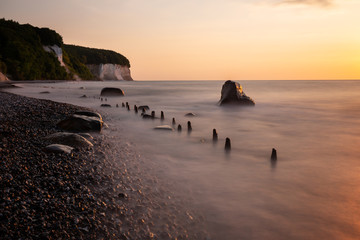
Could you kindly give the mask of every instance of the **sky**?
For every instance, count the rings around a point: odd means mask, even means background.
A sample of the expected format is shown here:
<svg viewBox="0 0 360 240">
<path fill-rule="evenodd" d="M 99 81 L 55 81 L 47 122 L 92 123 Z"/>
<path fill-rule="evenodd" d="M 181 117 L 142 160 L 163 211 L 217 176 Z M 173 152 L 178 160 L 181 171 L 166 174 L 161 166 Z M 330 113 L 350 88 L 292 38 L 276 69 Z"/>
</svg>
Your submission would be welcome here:
<svg viewBox="0 0 360 240">
<path fill-rule="evenodd" d="M 122 54 L 130 60 L 133 80 L 277 80 L 360 79 L 360 0 L 144 0 L 0 0 L 0 18 L 11 19 L 23 24 L 28 23 L 35 26 L 53 28 L 63 37 L 64 43 L 97 48 L 113 50 Z"/>
</svg>

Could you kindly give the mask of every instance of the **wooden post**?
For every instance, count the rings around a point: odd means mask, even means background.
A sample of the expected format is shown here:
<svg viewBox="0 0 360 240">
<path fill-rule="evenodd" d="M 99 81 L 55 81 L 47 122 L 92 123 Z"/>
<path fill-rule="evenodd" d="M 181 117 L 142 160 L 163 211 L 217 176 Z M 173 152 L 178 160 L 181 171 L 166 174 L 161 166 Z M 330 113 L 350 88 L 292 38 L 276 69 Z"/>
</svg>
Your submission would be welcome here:
<svg viewBox="0 0 360 240">
<path fill-rule="evenodd" d="M 229 151 L 230 149 L 231 151 L 231 143 L 229 138 L 226 138 L 225 145 L 225 150 Z"/>
<path fill-rule="evenodd" d="M 272 148 L 271 159 L 272 161 L 276 161 L 277 159 L 277 152 L 275 148 Z"/>
<path fill-rule="evenodd" d="M 192 129 L 191 122 L 189 121 L 187 122 L 188 132 L 192 131 Z"/>
<path fill-rule="evenodd" d="M 214 142 L 218 141 L 218 135 L 216 129 L 213 129 L 213 140 Z"/>
</svg>

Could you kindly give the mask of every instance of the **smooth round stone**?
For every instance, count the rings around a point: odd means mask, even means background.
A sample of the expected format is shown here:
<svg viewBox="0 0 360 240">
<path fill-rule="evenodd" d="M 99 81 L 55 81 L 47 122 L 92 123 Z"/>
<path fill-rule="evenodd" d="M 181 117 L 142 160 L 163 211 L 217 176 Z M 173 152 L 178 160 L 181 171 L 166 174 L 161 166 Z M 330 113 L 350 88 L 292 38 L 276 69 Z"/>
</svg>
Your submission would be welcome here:
<svg viewBox="0 0 360 240">
<path fill-rule="evenodd" d="M 171 126 L 167 125 L 161 125 L 156 127 L 153 129 L 158 130 L 173 131 L 174 130 Z"/>
<path fill-rule="evenodd" d="M 58 144 L 53 144 L 49 145 L 45 147 L 45 151 L 49 152 L 60 153 L 65 153 L 70 154 L 74 148 L 71 147 L 66 145 Z"/>
<path fill-rule="evenodd" d="M 188 113 L 184 115 L 187 117 L 193 117 L 197 116 L 193 113 Z"/>
<path fill-rule="evenodd" d="M 90 142 L 84 137 L 80 135 L 75 133 L 59 132 L 47 136 L 47 137 L 44 138 L 56 144 L 61 144 L 68 145 L 72 147 L 78 148 L 89 147 L 93 147 L 93 144 Z"/>
</svg>

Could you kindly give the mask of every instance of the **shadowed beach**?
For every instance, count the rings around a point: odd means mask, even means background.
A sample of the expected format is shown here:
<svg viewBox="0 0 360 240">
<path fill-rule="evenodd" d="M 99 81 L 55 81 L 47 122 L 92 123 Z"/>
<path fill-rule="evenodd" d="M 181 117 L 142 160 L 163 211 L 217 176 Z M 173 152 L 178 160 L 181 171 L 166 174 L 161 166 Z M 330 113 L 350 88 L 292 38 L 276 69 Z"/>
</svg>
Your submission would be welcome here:
<svg viewBox="0 0 360 240">
<path fill-rule="evenodd" d="M 157 184 L 156 178 L 148 179 L 146 174 L 142 176 L 140 171 L 136 172 L 137 156 L 125 143 L 120 143 L 115 147 L 108 140 L 106 134 L 101 133 L 93 134 L 92 142 L 94 146 L 87 149 L 76 149 L 71 154 L 61 153 L 48 153 L 43 151 L 44 147 L 49 144 L 43 137 L 61 130 L 56 128 L 56 123 L 67 115 L 79 110 L 90 110 L 68 104 L 58 103 L 51 101 L 24 97 L 8 93 L 0 92 L 0 148 L 1 164 L 0 169 L 1 193 L 0 203 L 2 207 L 0 229 L 0 233 L 3 239 L 113 239 L 204 239 L 205 233 L 200 229 L 195 228 L 201 221 L 195 218 L 190 211 L 179 207 L 177 202 L 172 199 L 167 191 Z M 117 162 L 112 157 L 116 155 Z"/>
</svg>

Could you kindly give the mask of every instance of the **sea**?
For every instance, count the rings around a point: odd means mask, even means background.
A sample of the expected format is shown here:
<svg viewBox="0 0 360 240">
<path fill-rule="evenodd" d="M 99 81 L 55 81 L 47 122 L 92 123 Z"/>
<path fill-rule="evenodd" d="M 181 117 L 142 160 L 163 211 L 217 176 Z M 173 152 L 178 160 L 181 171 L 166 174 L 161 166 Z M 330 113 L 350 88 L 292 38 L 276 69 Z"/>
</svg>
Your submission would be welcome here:
<svg viewBox="0 0 360 240">
<path fill-rule="evenodd" d="M 219 105 L 223 81 L 148 81 L 68 82 L 17 84 L 20 88 L 8 90 L 22 95 L 89 107 L 104 114 L 106 122 L 111 130 L 106 132 L 116 141 L 128 141 L 140 153 L 143 160 L 140 168 L 166 182 L 173 183 L 172 190 L 176 192 L 178 197 L 190 202 L 203 220 L 210 239 L 343 239 L 360 239 L 360 81 L 239 81 L 245 93 L 255 101 L 255 107 L 224 107 Z M 134 105 L 148 105 L 158 118 L 162 110 L 166 119 L 145 120 L 133 110 Z M 124 91 L 125 97 L 99 97 L 103 87 L 117 87 Z M 153 128 L 162 125 L 172 126 L 172 117 L 177 121 L 173 131 L 160 131 Z M 231 139 L 231 151 L 224 151 L 225 138 Z M 213 128 L 218 132 L 218 142 L 212 142 Z M 277 152 L 277 161 L 270 160 L 273 147 Z M 130 111 L 120 105 L 129 102 Z M 192 126 L 192 132 L 187 131 L 188 120 Z M 99 107 L 102 104 L 111 104 L 110 108 Z M 182 127 L 182 132 L 176 131 L 179 123 Z M 194 117 L 184 116 L 188 113 L 194 113 Z"/>
</svg>

